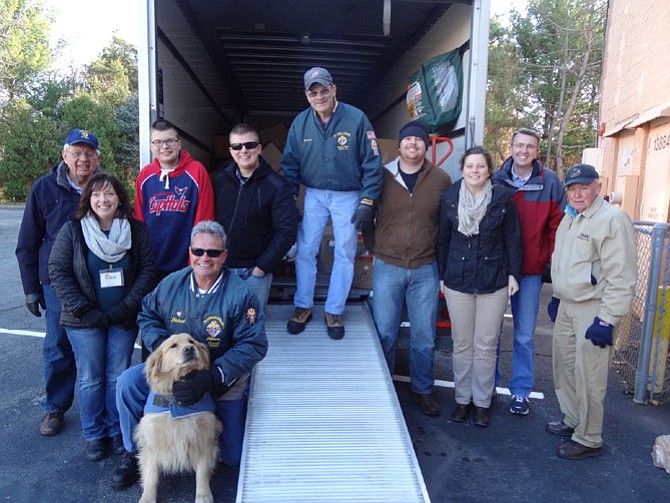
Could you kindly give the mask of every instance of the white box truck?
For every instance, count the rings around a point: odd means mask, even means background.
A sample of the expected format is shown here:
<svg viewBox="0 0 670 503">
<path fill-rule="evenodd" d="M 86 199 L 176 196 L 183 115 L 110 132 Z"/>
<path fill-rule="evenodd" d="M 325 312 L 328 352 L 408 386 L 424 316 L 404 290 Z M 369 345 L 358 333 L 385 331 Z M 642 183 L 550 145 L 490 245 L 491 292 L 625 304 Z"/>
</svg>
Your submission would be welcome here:
<svg viewBox="0 0 670 503">
<path fill-rule="evenodd" d="M 312 66 L 323 66 L 330 70 L 338 87 L 338 98 L 364 110 L 373 124 L 378 138 L 395 139 L 400 126 L 410 119 L 405 100 L 409 78 L 425 60 L 457 48 L 463 48 L 463 74 L 462 111 L 457 121 L 446 130 L 438 128 L 435 132 L 453 139 L 455 150 L 443 166 L 454 178 L 458 178 L 458 161 L 466 146 L 482 143 L 486 84 L 490 0 L 146 0 L 140 3 L 139 77 L 141 165 L 150 162 L 149 124 L 158 117 L 164 117 L 179 126 L 185 148 L 210 169 L 221 163 L 220 154 L 225 152 L 225 136 L 236 122 L 251 122 L 261 129 L 282 124 L 288 128 L 294 116 L 308 106 L 302 87 L 303 73 Z M 446 145 L 438 148 L 437 159 L 441 158 Z"/>
<path fill-rule="evenodd" d="M 149 137 L 151 122 L 161 116 L 178 126 L 184 148 L 212 171 L 228 162 L 227 135 L 234 124 L 245 121 L 271 133 L 274 145 L 269 145 L 261 134 L 266 160 L 277 166 L 286 130 L 295 116 L 308 106 L 304 93 L 303 74 L 312 66 L 328 67 L 337 86 L 339 100 L 363 108 L 372 123 L 379 141 L 385 158 L 396 158 L 398 129 L 410 119 L 406 102 L 409 78 L 423 63 L 436 56 L 460 48 L 462 55 L 461 115 L 448 127 L 437 127 L 433 132 L 451 139 L 455 150 L 442 166 L 455 180 L 460 177 L 458 163 L 466 147 L 482 143 L 486 86 L 490 0 L 146 0 L 140 3 L 140 34 L 138 50 L 141 166 L 150 162 Z M 295 281 L 290 273 L 275 275 L 272 297 L 291 298 Z M 328 285 L 327 264 L 320 260 L 316 297 L 324 296 Z M 351 298 L 367 295 L 369 286 L 355 282 Z M 441 159 L 448 149 L 446 142 L 437 146 L 436 159 Z"/>
</svg>

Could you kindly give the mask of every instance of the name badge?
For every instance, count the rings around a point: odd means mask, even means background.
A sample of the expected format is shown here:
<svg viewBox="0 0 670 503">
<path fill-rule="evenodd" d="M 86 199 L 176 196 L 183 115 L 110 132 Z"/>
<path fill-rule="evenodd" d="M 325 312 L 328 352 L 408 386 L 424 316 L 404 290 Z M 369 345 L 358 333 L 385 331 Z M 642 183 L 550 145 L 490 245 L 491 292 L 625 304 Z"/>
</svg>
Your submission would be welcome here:
<svg viewBox="0 0 670 503">
<path fill-rule="evenodd" d="M 123 269 L 119 268 L 111 268 L 107 269 L 101 270 L 99 272 L 100 282 L 101 288 L 107 288 L 124 286 L 124 280 Z"/>
</svg>

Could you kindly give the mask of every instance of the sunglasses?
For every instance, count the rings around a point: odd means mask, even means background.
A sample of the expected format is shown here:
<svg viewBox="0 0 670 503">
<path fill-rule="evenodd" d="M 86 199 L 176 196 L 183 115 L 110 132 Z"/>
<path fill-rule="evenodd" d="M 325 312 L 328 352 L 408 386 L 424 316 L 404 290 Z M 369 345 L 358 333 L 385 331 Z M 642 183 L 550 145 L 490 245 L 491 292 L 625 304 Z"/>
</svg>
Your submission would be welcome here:
<svg viewBox="0 0 670 503">
<path fill-rule="evenodd" d="M 200 257 L 207 253 L 207 257 L 215 258 L 219 257 L 226 250 L 210 249 L 206 249 L 196 248 L 190 247 L 190 250 L 193 255 Z"/>
<path fill-rule="evenodd" d="M 237 151 L 242 150 L 243 146 L 244 147 L 248 150 L 250 150 L 256 148 L 260 143 L 256 141 L 247 141 L 249 142 L 240 143 L 236 143 L 230 144 L 230 148 L 233 150 Z"/>
</svg>

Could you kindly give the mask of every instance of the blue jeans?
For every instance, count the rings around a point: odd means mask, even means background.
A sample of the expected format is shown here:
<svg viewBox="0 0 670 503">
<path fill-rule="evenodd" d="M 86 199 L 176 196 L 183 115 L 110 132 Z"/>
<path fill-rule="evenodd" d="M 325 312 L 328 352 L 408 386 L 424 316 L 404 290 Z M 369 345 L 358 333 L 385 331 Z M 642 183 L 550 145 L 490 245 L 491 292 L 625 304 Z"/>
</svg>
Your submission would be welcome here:
<svg viewBox="0 0 670 503">
<path fill-rule="evenodd" d="M 296 273 L 297 287 L 294 299 L 295 307 L 308 308 L 313 307 L 313 302 L 317 271 L 317 258 L 324 229 L 330 216 L 332 223 L 335 242 L 334 260 L 325 307 L 326 312 L 338 315 L 343 313 L 352 283 L 354 271 L 354 260 L 357 244 L 357 232 L 351 219 L 359 203 L 359 192 L 351 192 L 335 191 L 307 188 L 305 198 L 303 219 L 298 233 L 296 263 Z"/>
<path fill-rule="evenodd" d="M 389 264 L 375 257 L 373 280 L 373 306 L 375 322 L 390 372 L 394 371 L 398 332 L 402 313 L 403 301 L 406 301 L 410 325 L 410 347 L 409 358 L 411 385 L 414 392 L 421 394 L 430 394 L 433 386 L 433 363 L 439 288 L 439 276 L 436 262 L 413 269 L 406 269 Z"/>
<path fill-rule="evenodd" d="M 137 448 L 131 435 L 142 418 L 145 404 L 150 391 L 143 370 L 146 364 L 142 363 L 129 368 L 119 377 L 116 397 L 124 446 L 127 452 L 137 453 Z M 235 466 L 240 464 L 243 443 L 247 405 L 247 397 L 234 400 L 217 400 L 215 414 L 223 424 L 223 428 L 219 442 L 222 460 L 226 465 Z"/>
<path fill-rule="evenodd" d="M 70 343 L 64 328 L 60 323 L 61 304 L 54 289 L 49 285 L 43 284 L 42 288 L 46 307 L 45 317 L 46 325 L 46 332 L 43 348 L 44 375 L 46 395 L 41 403 L 44 413 L 57 412 L 66 412 L 71 406 L 73 402 L 76 378 L 76 370 L 75 357 Z"/>
<path fill-rule="evenodd" d="M 511 395 L 529 396 L 533 388 L 534 382 L 534 358 L 535 346 L 534 337 L 539 306 L 542 283 L 542 275 L 529 275 L 520 277 L 519 290 L 511 299 L 511 305 L 514 327 L 514 334 L 512 368 L 512 374 L 508 384 Z M 496 369 L 496 384 L 498 384 L 501 376 L 497 364 Z"/>
<path fill-rule="evenodd" d="M 66 327 L 66 332 L 74 350 L 78 374 L 78 392 L 83 438 L 88 441 L 102 439 L 120 434 L 119 417 L 116 405 L 116 385 L 118 377 L 130 366 L 137 329 L 126 329 L 122 326 L 113 326 L 105 329 L 92 327 L 84 328 Z"/>
<path fill-rule="evenodd" d="M 273 276 L 271 273 L 267 273 L 262 277 L 258 277 L 250 274 L 250 268 L 230 268 L 230 271 L 236 274 L 242 278 L 247 286 L 258 298 L 261 312 L 264 315 L 264 309 L 267 304 L 269 297 Z"/>
</svg>

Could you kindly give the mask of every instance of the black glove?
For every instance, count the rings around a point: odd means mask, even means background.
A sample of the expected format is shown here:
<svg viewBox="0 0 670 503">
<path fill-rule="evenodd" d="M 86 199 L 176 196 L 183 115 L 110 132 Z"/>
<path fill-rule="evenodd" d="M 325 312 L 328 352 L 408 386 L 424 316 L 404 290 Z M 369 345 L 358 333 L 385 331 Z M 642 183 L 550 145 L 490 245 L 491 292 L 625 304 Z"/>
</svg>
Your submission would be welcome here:
<svg viewBox="0 0 670 503">
<path fill-rule="evenodd" d="M 361 203 L 355 211 L 351 219 L 351 224 L 352 222 L 357 230 L 361 230 L 366 229 L 372 227 L 374 218 L 374 207 L 368 204 Z"/>
<path fill-rule="evenodd" d="M 99 309 L 93 308 L 85 312 L 81 317 L 82 322 L 89 327 L 103 328 L 107 327 L 107 322 L 103 313 Z"/>
<path fill-rule="evenodd" d="M 120 325 L 124 323 L 128 314 L 128 311 L 125 305 L 122 303 L 105 312 L 105 319 L 107 326 Z"/>
<path fill-rule="evenodd" d="M 27 308 L 33 315 L 37 317 L 41 317 L 41 313 L 39 307 L 41 306 L 42 309 L 46 309 L 44 298 L 42 293 L 33 293 L 25 295 L 25 303 Z"/>
<path fill-rule="evenodd" d="M 612 336 L 613 330 L 613 326 L 606 322 L 602 321 L 599 317 L 595 317 L 592 325 L 587 330 L 585 336 L 588 339 L 596 346 L 603 348 L 607 346 L 611 346 L 613 342 Z"/>
<path fill-rule="evenodd" d="M 222 382 L 222 377 L 216 365 L 209 370 L 200 370 L 189 373 L 173 385 L 173 394 L 179 405 L 186 406 L 190 406 L 200 401 L 207 392 L 211 391 L 214 387 L 221 386 Z"/>
<path fill-rule="evenodd" d="M 557 298 L 552 296 L 551 300 L 548 304 L 547 307 L 547 312 L 550 319 L 552 323 L 556 321 L 557 313 L 559 307 L 560 301 L 561 300 Z"/>
</svg>

